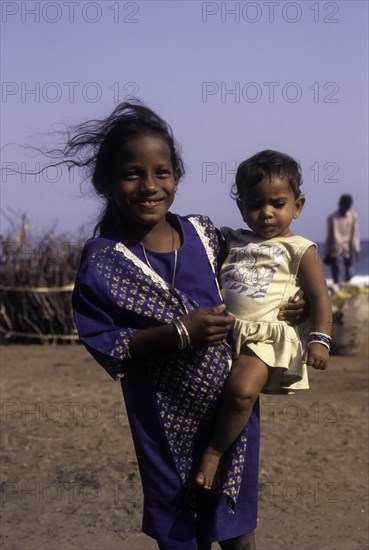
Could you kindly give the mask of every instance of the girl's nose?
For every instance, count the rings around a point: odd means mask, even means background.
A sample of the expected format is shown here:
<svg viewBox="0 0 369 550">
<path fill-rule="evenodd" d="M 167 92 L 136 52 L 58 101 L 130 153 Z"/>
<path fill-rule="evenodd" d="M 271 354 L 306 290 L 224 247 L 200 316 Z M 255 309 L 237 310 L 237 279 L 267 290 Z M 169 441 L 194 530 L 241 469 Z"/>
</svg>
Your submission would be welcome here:
<svg viewBox="0 0 369 550">
<path fill-rule="evenodd" d="M 142 190 L 146 192 L 151 193 L 155 192 L 157 189 L 157 184 L 155 178 L 149 175 L 146 175 L 140 179 L 140 186 Z"/>
</svg>

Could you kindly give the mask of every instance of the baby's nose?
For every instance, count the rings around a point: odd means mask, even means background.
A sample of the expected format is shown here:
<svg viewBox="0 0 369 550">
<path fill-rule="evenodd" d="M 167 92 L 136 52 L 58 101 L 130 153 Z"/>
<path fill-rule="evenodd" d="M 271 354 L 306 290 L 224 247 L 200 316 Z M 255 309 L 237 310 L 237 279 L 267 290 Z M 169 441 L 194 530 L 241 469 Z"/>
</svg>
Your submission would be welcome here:
<svg viewBox="0 0 369 550">
<path fill-rule="evenodd" d="M 265 205 L 261 210 L 261 216 L 264 218 L 268 218 L 272 216 L 273 214 L 273 208 L 269 205 Z"/>
</svg>

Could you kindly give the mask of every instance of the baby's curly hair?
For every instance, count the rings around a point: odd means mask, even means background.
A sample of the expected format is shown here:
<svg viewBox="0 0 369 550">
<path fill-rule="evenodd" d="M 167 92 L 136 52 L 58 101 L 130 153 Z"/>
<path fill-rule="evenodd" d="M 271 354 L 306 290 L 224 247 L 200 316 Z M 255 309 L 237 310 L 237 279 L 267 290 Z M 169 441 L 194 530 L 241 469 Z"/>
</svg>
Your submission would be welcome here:
<svg viewBox="0 0 369 550">
<path fill-rule="evenodd" d="M 264 150 L 244 161 L 238 166 L 235 182 L 232 188 L 232 197 L 238 201 L 242 198 L 243 190 L 247 187 L 254 186 L 264 179 L 269 179 L 275 176 L 288 179 L 289 185 L 294 194 L 296 199 L 301 196 L 300 186 L 302 185 L 302 177 L 300 164 L 287 154 L 272 150 Z"/>
</svg>

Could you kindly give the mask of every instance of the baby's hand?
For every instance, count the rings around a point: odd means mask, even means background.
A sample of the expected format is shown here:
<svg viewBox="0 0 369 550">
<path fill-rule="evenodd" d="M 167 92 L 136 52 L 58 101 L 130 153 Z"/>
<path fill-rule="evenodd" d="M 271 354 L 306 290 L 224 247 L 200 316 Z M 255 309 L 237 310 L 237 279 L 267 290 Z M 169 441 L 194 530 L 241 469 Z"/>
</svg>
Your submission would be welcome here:
<svg viewBox="0 0 369 550">
<path fill-rule="evenodd" d="M 306 365 L 311 366 L 315 369 L 321 370 L 325 370 L 328 366 L 329 356 L 329 352 L 327 348 L 323 345 L 319 343 L 313 343 L 308 346 L 303 355 L 302 362 L 308 364 Z"/>
</svg>

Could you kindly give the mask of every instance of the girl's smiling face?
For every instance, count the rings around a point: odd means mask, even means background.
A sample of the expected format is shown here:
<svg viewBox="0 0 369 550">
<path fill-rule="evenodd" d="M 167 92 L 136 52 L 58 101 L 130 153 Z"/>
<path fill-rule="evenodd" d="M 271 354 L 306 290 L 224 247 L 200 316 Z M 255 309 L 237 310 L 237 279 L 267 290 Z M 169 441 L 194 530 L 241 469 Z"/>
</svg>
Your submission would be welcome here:
<svg viewBox="0 0 369 550">
<path fill-rule="evenodd" d="M 122 154 L 122 162 L 117 167 L 114 173 L 112 192 L 114 199 L 125 219 L 129 220 L 142 225 L 155 225 L 165 222 L 165 216 L 168 210 L 173 203 L 178 183 L 178 175 L 173 166 L 169 146 L 165 139 L 157 134 L 148 133 L 139 137 L 134 138 L 125 145 Z"/>
<path fill-rule="evenodd" d="M 303 195 L 296 199 L 287 179 L 283 177 L 274 176 L 269 179 L 264 179 L 255 185 L 248 187 L 245 184 L 242 194 L 238 203 L 243 218 L 252 231 L 266 239 L 280 236 L 282 237 L 291 236 L 290 225 L 293 219 L 297 219 L 299 216 L 305 201 Z"/>
</svg>

